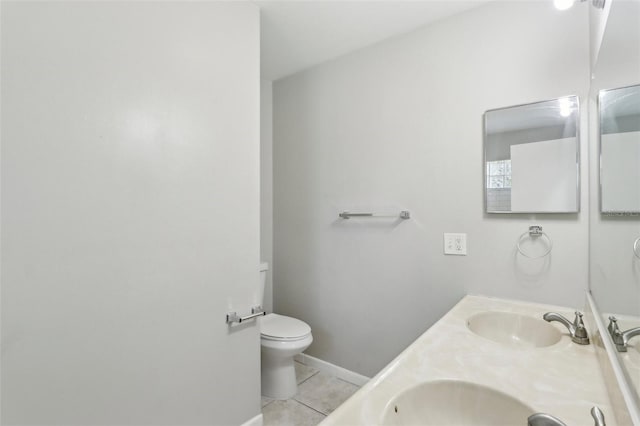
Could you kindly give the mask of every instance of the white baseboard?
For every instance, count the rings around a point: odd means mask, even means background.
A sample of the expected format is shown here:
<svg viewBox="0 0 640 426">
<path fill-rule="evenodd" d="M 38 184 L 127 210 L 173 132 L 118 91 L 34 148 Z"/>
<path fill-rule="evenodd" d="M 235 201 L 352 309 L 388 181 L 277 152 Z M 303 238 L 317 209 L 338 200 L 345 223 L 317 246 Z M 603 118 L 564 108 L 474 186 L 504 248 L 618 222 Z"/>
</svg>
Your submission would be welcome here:
<svg viewBox="0 0 640 426">
<path fill-rule="evenodd" d="M 303 353 L 295 356 L 294 359 L 302 364 L 312 367 L 338 378 L 361 387 L 368 382 L 370 378 L 335 365 Z"/>
<path fill-rule="evenodd" d="M 246 422 L 241 425 L 242 426 L 263 426 L 263 414 L 259 414 L 254 417 L 250 419 Z"/>
</svg>

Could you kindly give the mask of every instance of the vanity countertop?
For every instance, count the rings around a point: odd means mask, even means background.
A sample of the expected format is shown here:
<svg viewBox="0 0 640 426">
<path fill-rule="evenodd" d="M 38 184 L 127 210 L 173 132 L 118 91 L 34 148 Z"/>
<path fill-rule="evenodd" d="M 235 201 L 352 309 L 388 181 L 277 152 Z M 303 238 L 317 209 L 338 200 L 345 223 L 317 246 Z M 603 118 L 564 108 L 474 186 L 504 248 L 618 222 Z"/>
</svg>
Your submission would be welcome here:
<svg viewBox="0 0 640 426">
<path fill-rule="evenodd" d="M 404 390 L 423 382 L 446 379 L 456 379 L 487 386 L 512 396 L 530 406 L 536 411 L 551 414 L 570 426 L 594 425 L 589 409 L 596 405 L 603 411 L 608 426 L 615 426 L 615 421 L 593 345 L 579 345 L 571 341 L 567 329 L 557 322 L 550 323 L 562 333 L 561 341 L 550 346 L 537 348 L 515 347 L 494 342 L 471 332 L 467 326 L 467 319 L 481 312 L 509 312 L 541 319 L 545 312 L 558 312 L 573 321 L 574 309 L 556 306 L 467 295 L 455 306 L 349 399 L 323 421 L 321 425 L 368 425 L 381 424 L 385 407 L 390 400 Z"/>
</svg>

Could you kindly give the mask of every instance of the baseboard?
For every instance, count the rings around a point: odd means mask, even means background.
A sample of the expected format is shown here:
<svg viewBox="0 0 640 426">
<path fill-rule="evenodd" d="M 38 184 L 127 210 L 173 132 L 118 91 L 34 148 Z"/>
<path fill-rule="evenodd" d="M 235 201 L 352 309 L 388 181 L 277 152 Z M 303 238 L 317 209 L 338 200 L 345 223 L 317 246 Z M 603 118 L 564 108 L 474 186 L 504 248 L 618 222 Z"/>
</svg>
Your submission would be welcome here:
<svg viewBox="0 0 640 426">
<path fill-rule="evenodd" d="M 368 382 L 370 378 L 322 360 L 303 353 L 295 356 L 294 359 L 302 364 L 312 367 L 338 378 L 361 387 Z"/>
<path fill-rule="evenodd" d="M 254 417 L 250 419 L 246 422 L 241 425 L 242 426 L 263 426 L 263 414 L 259 414 Z"/>
</svg>

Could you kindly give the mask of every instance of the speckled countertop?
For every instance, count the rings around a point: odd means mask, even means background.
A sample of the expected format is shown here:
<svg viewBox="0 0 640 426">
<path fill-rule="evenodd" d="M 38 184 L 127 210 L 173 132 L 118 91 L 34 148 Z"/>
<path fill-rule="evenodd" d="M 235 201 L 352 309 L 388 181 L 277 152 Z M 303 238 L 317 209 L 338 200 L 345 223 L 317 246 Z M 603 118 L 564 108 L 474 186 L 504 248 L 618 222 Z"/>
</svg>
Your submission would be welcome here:
<svg viewBox="0 0 640 426">
<path fill-rule="evenodd" d="M 565 327 L 556 322 L 550 323 L 562 333 L 562 338 L 554 345 L 538 348 L 515 347 L 494 342 L 471 332 L 467 326 L 467 320 L 475 314 L 489 311 L 510 312 L 541 319 L 545 312 L 555 311 L 573 321 L 574 309 L 549 305 L 513 301 L 470 295 L 465 297 L 445 315 L 349 399 L 322 422 L 322 426 L 337 425 L 381 425 L 386 404 L 395 396 L 404 390 L 423 382 L 445 379 L 456 379 L 487 386 L 512 396 L 530 406 L 537 412 L 549 413 L 561 420 L 569 426 L 580 425 L 593 425 L 590 408 L 597 405 L 604 413 L 608 426 L 615 426 L 615 419 L 612 413 L 599 365 L 592 345 L 579 345 L 572 342 Z"/>
</svg>

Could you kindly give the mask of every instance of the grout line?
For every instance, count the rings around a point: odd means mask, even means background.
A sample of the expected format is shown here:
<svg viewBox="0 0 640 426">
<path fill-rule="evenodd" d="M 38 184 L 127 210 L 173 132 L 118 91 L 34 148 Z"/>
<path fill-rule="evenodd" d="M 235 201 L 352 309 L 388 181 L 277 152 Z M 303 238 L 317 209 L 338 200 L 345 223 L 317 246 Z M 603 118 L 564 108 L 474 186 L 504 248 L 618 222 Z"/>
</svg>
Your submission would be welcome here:
<svg viewBox="0 0 640 426">
<path fill-rule="evenodd" d="M 315 368 L 323 372 L 360 387 L 372 380 L 370 378 L 346 369 L 303 353 L 297 355 L 294 357 L 295 361 L 307 366 Z"/>
<path fill-rule="evenodd" d="M 304 383 L 311 378 L 320 372 L 320 370 L 313 367 L 311 367 L 303 363 L 298 361 L 293 361 L 303 366 L 308 369 L 315 370 L 315 372 L 305 379 L 299 383 L 296 384 L 299 386 Z"/>
<path fill-rule="evenodd" d="M 297 400 L 295 396 L 292 399 L 304 406 L 318 413 L 323 415 L 325 417 L 329 415 L 323 412 L 301 401 Z"/>
<path fill-rule="evenodd" d="M 334 375 L 329 373 L 325 373 L 329 376 L 343 382 L 344 383 L 351 385 L 357 388 L 359 390 L 362 386 L 353 383 L 347 380 L 345 380 Z M 301 385 L 322 371 L 316 369 L 316 371 L 310 376 L 298 384 L 299 387 Z M 308 368 L 314 368 L 312 367 L 306 366 L 305 364 L 301 364 L 304 365 Z"/>
<path fill-rule="evenodd" d="M 359 389 L 363 386 L 360 386 L 346 380 L 334 376 L 334 378 L 338 380 L 353 386 L 357 388 L 358 389 Z"/>
<path fill-rule="evenodd" d="M 326 417 L 330 414 L 333 410 L 331 412 L 327 413 L 324 412 L 319 409 L 314 408 L 313 406 L 306 403 L 302 401 L 297 399 L 298 394 L 297 394 L 291 399 L 293 399 L 297 402 L 321 414 Z M 354 384 L 331 375 L 328 375 L 333 378 L 355 387 L 358 389 L 361 387 Z M 308 380 L 312 377 L 319 373 L 320 371 L 318 370 L 311 376 L 299 384 L 300 385 Z M 338 406 L 342 405 L 342 403 L 341 402 Z"/>
<path fill-rule="evenodd" d="M 268 402 L 268 403 L 261 407 L 261 411 L 263 409 L 275 401 L 277 400 L 273 399 L 272 400 Z"/>
<path fill-rule="evenodd" d="M 302 382 L 298 383 L 298 386 L 302 385 L 304 383 L 313 377 L 321 371 L 318 370 L 316 371 L 310 376 L 303 380 Z"/>
</svg>

